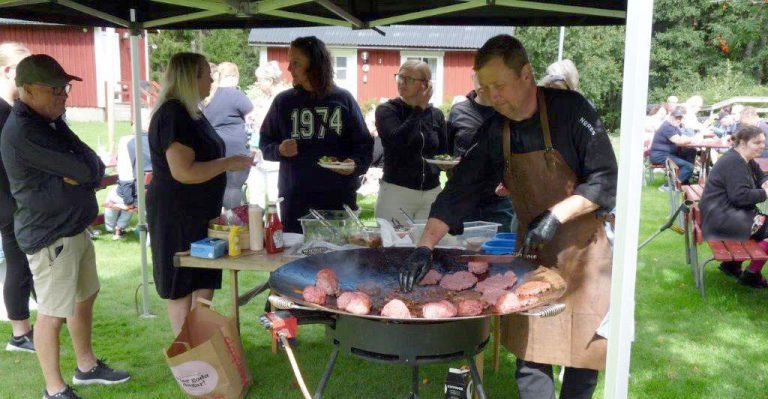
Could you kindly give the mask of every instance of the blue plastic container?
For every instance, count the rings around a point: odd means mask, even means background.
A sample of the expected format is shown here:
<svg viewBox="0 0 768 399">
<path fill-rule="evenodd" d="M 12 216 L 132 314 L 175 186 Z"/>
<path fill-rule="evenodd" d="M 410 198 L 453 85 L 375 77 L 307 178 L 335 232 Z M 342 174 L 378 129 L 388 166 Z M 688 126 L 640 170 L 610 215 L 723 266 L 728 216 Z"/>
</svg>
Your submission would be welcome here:
<svg viewBox="0 0 768 399">
<path fill-rule="evenodd" d="M 516 233 L 510 233 L 506 232 L 508 233 L 497 233 L 494 237 L 493 239 L 504 240 L 509 240 L 516 241 Z"/>
<path fill-rule="evenodd" d="M 481 247 L 484 253 L 496 255 L 509 254 L 513 252 L 515 243 L 511 240 L 498 240 L 494 239 L 485 242 Z"/>
</svg>

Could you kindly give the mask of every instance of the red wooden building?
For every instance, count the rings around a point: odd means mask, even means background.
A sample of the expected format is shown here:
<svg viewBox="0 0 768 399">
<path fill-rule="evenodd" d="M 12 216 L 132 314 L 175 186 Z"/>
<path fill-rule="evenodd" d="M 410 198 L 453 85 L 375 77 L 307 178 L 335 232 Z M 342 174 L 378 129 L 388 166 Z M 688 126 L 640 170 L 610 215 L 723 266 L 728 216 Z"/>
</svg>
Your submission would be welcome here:
<svg viewBox="0 0 768 399">
<path fill-rule="evenodd" d="M 485 41 L 498 34 L 513 33 L 513 27 L 479 26 L 393 26 L 380 28 L 386 35 L 370 30 L 356 30 L 340 27 L 280 28 L 252 29 L 249 36 L 249 44 L 260 49 L 260 63 L 277 59 L 283 71 L 283 80 L 290 81 L 290 76 L 287 72 L 287 52 L 290 42 L 297 37 L 315 36 L 324 41 L 332 54 L 337 85 L 350 91 L 360 103 L 397 96 L 397 90 L 394 75 L 406 59 L 417 58 L 427 62 L 431 68 L 434 91 L 432 102 L 436 105 L 451 101 L 453 97 L 466 95 L 473 87 L 471 79 L 473 62 L 476 51 Z"/>
<path fill-rule="evenodd" d="M 102 120 L 106 99 L 106 82 L 115 82 L 114 93 L 117 103 L 129 101 L 127 96 L 120 93 L 120 86 L 130 87 L 131 74 L 130 65 L 130 41 L 127 29 L 80 27 L 24 21 L 0 18 L 0 42 L 12 41 L 22 43 L 34 53 L 45 53 L 55 58 L 64 68 L 69 73 L 82 78 L 83 82 L 74 82 L 68 101 L 68 118 L 74 120 Z M 140 39 L 140 63 L 142 80 L 147 80 L 147 52 L 144 39 Z"/>
</svg>

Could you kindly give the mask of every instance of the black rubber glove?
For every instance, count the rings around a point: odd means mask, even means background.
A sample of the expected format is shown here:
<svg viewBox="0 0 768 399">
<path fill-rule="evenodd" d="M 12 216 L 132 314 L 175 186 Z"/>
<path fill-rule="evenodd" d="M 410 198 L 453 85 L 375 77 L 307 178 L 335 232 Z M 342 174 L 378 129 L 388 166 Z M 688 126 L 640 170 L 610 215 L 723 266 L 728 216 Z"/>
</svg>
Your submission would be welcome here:
<svg viewBox="0 0 768 399">
<path fill-rule="evenodd" d="M 401 291 L 406 292 L 412 291 L 414 284 L 418 283 L 426 274 L 432 265 L 432 250 L 427 247 L 422 246 L 415 249 L 406 259 L 400 269 L 399 276 L 399 282 Z"/>
<path fill-rule="evenodd" d="M 522 250 L 523 255 L 528 255 L 535 251 L 539 250 L 545 244 L 552 240 L 561 223 L 549 210 L 547 210 L 535 218 L 528 226 Z"/>
</svg>

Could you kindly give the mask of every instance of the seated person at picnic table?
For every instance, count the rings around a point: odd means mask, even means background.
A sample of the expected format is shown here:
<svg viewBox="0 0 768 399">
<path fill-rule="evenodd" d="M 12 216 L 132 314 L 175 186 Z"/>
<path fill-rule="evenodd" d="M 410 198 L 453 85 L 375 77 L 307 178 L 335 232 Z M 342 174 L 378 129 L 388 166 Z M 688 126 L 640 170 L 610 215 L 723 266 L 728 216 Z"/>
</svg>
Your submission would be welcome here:
<svg viewBox="0 0 768 399">
<path fill-rule="evenodd" d="M 742 127 L 747 126 L 755 126 L 761 129 L 764 134 L 768 135 L 768 123 L 761 119 L 755 107 L 747 106 L 742 109 L 739 115 L 738 125 L 737 123 L 736 130 Z M 764 151 L 759 157 L 764 158 L 768 157 L 768 151 Z"/>
<path fill-rule="evenodd" d="M 650 161 L 654 164 L 664 164 L 668 158 L 674 161 L 680 169 L 679 174 L 679 179 L 683 184 L 687 184 L 693 173 L 695 155 L 696 155 L 695 149 L 682 148 L 678 148 L 678 145 L 685 144 L 692 142 L 694 138 L 684 136 L 680 128 L 685 113 L 685 109 L 681 107 L 677 107 L 661 125 L 655 134 L 650 149 Z"/>
<path fill-rule="evenodd" d="M 763 250 L 768 250 L 768 242 L 763 240 L 768 237 L 766 216 L 760 213 L 756 205 L 768 199 L 768 176 L 763 173 L 754 159 L 760 156 L 764 150 L 766 137 L 762 130 L 754 126 L 743 126 L 733 136 L 734 148 L 725 153 L 713 167 L 708 177 L 700 203 L 702 219 L 702 232 L 705 240 L 730 240 L 743 241 L 749 239 L 756 240 Z M 741 262 L 723 262 L 719 268 L 726 274 L 737 277 L 740 284 L 765 289 L 768 285 L 760 273 L 765 261 L 752 261 L 744 272 L 741 271 Z"/>
<path fill-rule="evenodd" d="M 112 187 L 107 195 L 104 213 L 105 229 L 113 234 L 113 240 L 121 239 L 130 222 L 133 211 L 137 205 L 136 175 L 142 175 L 135 172 L 137 170 L 135 145 L 136 141 L 135 136 L 129 135 L 121 138 L 118 144 L 117 163 L 118 183 Z M 152 172 L 152 167 L 147 130 L 142 129 L 143 173 Z M 142 117 L 142 125 L 149 125 L 149 113 L 146 117 Z"/>
</svg>

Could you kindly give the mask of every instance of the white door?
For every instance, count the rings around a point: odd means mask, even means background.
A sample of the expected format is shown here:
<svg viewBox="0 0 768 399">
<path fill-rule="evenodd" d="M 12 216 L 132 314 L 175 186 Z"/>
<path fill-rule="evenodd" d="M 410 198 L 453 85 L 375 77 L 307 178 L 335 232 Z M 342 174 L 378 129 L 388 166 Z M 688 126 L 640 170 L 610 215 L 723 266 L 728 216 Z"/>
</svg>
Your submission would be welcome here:
<svg viewBox="0 0 768 399">
<path fill-rule="evenodd" d="M 428 64 L 432 74 L 433 95 L 430 102 L 436 107 L 439 107 L 443 101 L 443 61 L 444 53 L 439 51 L 401 51 L 401 64 L 408 60 L 420 60 Z"/>
<path fill-rule="evenodd" d="M 334 80 L 336 85 L 349 91 L 353 97 L 357 98 L 357 49 L 351 48 L 332 48 L 330 49 L 334 71 Z"/>
</svg>

